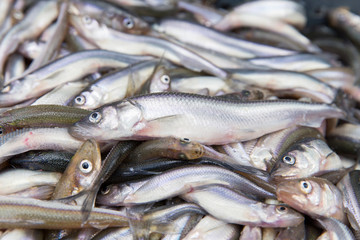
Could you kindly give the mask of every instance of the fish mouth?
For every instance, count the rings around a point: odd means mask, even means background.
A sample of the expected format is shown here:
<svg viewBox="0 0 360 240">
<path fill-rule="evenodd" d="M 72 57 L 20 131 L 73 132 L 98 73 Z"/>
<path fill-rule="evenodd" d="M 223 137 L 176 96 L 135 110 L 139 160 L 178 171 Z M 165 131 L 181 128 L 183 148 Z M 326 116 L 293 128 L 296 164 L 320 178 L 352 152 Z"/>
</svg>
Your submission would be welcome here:
<svg viewBox="0 0 360 240">
<path fill-rule="evenodd" d="M 94 138 L 94 137 L 91 131 L 92 128 L 86 125 L 81 123 L 82 122 L 78 122 L 73 125 L 74 126 L 69 127 L 69 129 L 68 131 L 70 135 L 78 139 L 85 140 L 92 138 Z"/>
</svg>

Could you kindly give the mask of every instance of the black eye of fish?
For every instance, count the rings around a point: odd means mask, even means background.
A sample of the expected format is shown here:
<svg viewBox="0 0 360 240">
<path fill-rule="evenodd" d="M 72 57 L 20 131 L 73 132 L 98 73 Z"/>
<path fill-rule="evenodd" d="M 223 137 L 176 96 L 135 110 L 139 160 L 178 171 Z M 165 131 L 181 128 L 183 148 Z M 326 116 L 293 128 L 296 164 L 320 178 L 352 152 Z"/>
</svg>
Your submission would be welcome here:
<svg viewBox="0 0 360 240">
<path fill-rule="evenodd" d="M 81 95 L 79 97 L 78 95 L 75 99 L 75 103 L 79 105 L 83 105 L 85 102 L 85 97 Z"/>
<path fill-rule="evenodd" d="M 300 183 L 301 191 L 306 194 L 310 193 L 312 189 L 312 188 L 311 184 L 307 181 L 301 181 Z"/>
<path fill-rule="evenodd" d="M 83 173 L 87 173 L 91 172 L 92 168 L 92 165 L 90 161 L 86 159 L 85 159 L 81 161 L 80 165 L 80 169 Z"/>
<path fill-rule="evenodd" d="M 282 213 L 288 212 L 287 211 L 287 207 L 283 206 L 277 206 L 276 208 L 277 212 Z"/>
<path fill-rule="evenodd" d="M 89 117 L 89 121 L 93 123 L 95 123 L 99 122 L 101 118 L 101 114 L 98 112 L 93 112 Z"/>
<path fill-rule="evenodd" d="M 92 20 L 89 16 L 85 15 L 82 19 L 85 24 L 89 24 L 93 21 Z"/>
<path fill-rule="evenodd" d="M 4 128 L 0 127 L 0 135 L 4 134 L 3 133 L 3 129 Z"/>
<path fill-rule="evenodd" d="M 171 78 L 167 75 L 162 75 L 164 76 L 161 76 L 160 80 L 164 83 L 166 84 L 169 83 L 170 79 Z"/>
<path fill-rule="evenodd" d="M 287 155 L 283 157 L 283 162 L 290 165 L 294 165 L 295 163 L 295 158 L 292 156 Z"/>
<path fill-rule="evenodd" d="M 130 18 L 124 18 L 123 23 L 126 28 L 130 29 L 134 27 L 134 23 L 132 19 Z"/>
<path fill-rule="evenodd" d="M 105 195 L 109 193 L 110 191 L 110 187 L 108 186 L 105 187 L 101 189 L 101 194 Z"/>
<path fill-rule="evenodd" d="M 179 140 L 181 141 L 180 142 L 183 144 L 187 144 L 191 142 L 189 138 L 183 138 Z"/>
<path fill-rule="evenodd" d="M 252 93 L 249 92 L 251 91 L 245 90 L 242 91 L 243 96 L 247 97 L 248 96 Z"/>
</svg>

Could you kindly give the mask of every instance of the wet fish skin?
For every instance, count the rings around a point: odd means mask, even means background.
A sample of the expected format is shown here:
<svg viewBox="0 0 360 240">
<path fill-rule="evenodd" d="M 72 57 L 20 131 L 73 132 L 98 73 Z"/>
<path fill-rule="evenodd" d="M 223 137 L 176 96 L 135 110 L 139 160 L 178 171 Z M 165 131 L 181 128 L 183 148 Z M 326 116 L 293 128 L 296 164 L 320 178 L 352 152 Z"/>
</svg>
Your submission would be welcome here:
<svg viewBox="0 0 360 240">
<path fill-rule="evenodd" d="M 284 180 L 278 184 L 276 192 L 278 199 L 284 202 L 293 208 L 314 218 L 327 217 L 332 217 L 339 220 L 339 221 L 346 222 L 346 217 L 343 208 L 343 203 L 342 194 L 337 187 L 327 180 L 320 178 L 311 177 L 307 178 L 290 180 Z"/>
<path fill-rule="evenodd" d="M 325 218 L 323 219 L 319 219 L 317 220 L 325 229 L 326 230 L 329 237 L 329 239 L 339 239 L 354 240 L 356 239 L 353 233 L 352 232 L 345 224 L 338 220 L 333 218 Z"/>
<path fill-rule="evenodd" d="M 43 229 L 59 229 L 70 228 L 95 227 L 99 228 L 103 227 L 118 226 L 123 227 L 128 226 L 128 219 L 123 212 L 106 209 L 98 208 L 93 209 L 87 222 L 82 222 L 82 216 L 81 207 L 69 205 L 63 203 L 24 198 L 0 196 L 0 223 L 3 228 L 20 228 Z"/>
<path fill-rule="evenodd" d="M 254 101 L 245 102 L 226 100 L 219 98 L 183 93 L 155 93 L 131 98 L 100 108 L 75 124 L 69 129 L 70 134 L 78 138 L 93 138 L 99 141 L 127 139 L 138 140 L 172 136 L 178 138 L 188 138 L 204 144 L 224 144 L 253 139 L 274 131 L 297 125 L 319 127 L 324 118 L 344 118 L 344 112 L 334 106 L 286 100 L 282 101 Z M 271 123 L 264 125 L 264 121 Z"/>
<path fill-rule="evenodd" d="M 225 222 L 244 225 L 264 227 L 283 227 L 296 226 L 304 221 L 304 217 L 299 213 L 283 205 L 277 205 L 265 204 L 248 198 L 239 193 L 224 186 L 215 185 L 192 191 L 182 195 L 182 197 L 187 201 L 193 202 L 199 205 L 213 216 Z"/>
</svg>

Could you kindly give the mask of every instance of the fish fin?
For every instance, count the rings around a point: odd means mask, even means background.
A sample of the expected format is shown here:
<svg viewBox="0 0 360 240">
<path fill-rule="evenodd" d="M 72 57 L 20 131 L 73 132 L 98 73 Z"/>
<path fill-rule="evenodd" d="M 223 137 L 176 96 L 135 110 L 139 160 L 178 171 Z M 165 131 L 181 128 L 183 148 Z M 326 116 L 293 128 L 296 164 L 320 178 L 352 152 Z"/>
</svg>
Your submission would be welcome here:
<svg viewBox="0 0 360 240">
<path fill-rule="evenodd" d="M 92 209 L 95 203 L 95 199 L 98 191 L 100 189 L 100 185 L 98 184 L 97 184 L 90 190 L 84 190 L 87 195 L 87 196 L 84 201 L 81 208 L 82 216 L 82 220 L 83 224 L 86 223 L 90 215 Z"/>
<path fill-rule="evenodd" d="M 135 83 L 134 79 L 133 72 L 130 67 L 130 72 L 127 86 L 125 98 L 126 97 L 134 96 L 135 92 L 136 92 Z"/>
</svg>

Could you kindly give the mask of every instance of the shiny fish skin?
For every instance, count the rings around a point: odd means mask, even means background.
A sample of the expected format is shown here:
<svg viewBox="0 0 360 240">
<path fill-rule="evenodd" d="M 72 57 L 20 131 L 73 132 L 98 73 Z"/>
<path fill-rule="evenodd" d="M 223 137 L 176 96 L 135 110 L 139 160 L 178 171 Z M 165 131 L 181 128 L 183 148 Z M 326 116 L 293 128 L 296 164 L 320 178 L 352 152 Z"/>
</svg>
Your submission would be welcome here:
<svg viewBox="0 0 360 240">
<path fill-rule="evenodd" d="M 344 112 L 338 108 L 328 105 L 286 100 L 282 101 L 265 101 L 243 102 L 226 100 L 192 94 L 178 93 L 156 93 L 130 98 L 112 105 L 103 107 L 73 125 L 70 129 L 70 134 L 78 138 L 94 138 L 98 141 L 129 139 L 138 140 L 172 136 L 178 138 L 188 138 L 204 144 L 224 144 L 253 139 L 272 132 L 296 125 L 319 127 L 322 121 L 327 118 L 344 118 Z M 264 125 L 265 120 L 268 124 Z"/>
<path fill-rule="evenodd" d="M 326 218 L 324 219 L 319 219 L 317 220 L 326 230 L 330 237 L 330 240 L 342 239 L 347 240 L 354 240 L 356 239 L 354 235 L 348 227 L 340 221 L 336 219 L 332 218 Z"/>
<path fill-rule="evenodd" d="M 187 193 L 182 196 L 185 200 L 196 203 L 213 216 L 225 222 L 243 225 L 266 227 L 283 227 L 296 226 L 304 221 L 304 217 L 299 213 L 289 208 L 282 205 L 274 205 L 266 204 L 249 199 L 238 193 L 223 186 L 214 185 Z"/>
<path fill-rule="evenodd" d="M 81 206 L 73 206 L 53 201 L 54 202 L 32 199 L 0 196 L 0 226 L 3 228 L 21 228 L 44 229 L 59 229 L 70 228 L 93 227 L 102 228 L 100 227 L 121 226 L 128 226 L 128 220 L 124 214 L 118 211 L 98 208 L 93 209 L 87 222 L 85 223 L 82 222 Z"/>
</svg>

